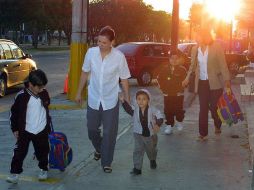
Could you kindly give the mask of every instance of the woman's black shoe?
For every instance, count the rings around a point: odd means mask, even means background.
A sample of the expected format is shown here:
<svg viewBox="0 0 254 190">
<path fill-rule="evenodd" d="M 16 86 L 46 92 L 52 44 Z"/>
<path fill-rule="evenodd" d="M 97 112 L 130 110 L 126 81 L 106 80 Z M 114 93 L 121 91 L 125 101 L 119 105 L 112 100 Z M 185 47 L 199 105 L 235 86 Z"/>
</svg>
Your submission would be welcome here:
<svg viewBox="0 0 254 190">
<path fill-rule="evenodd" d="M 140 175 L 142 173 L 141 170 L 134 168 L 133 169 L 130 173 L 130 174 L 135 175 Z"/>
<path fill-rule="evenodd" d="M 155 160 L 151 160 L 150 163 L 150 168 L 152 169 L 156 169 L 157 168 L 157 164 Z"/>
</svg>

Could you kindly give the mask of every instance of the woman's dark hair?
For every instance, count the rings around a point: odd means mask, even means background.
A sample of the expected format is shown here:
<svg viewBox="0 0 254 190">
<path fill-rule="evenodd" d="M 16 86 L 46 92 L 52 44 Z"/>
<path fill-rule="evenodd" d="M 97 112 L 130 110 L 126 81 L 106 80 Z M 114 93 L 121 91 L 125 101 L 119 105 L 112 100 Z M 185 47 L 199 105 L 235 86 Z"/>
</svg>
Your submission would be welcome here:
<svg viewBox="0 0 254 190">
<path fill-rule="evenodd" d="M 29 82 L 34 86 L 45 86 L 47 84 L 48 80 L 46 75 L 42 70 L 38 69 L 39 70 L 34 70 L 30 72 L 28 79 L 28 83 Z"/>
<path fill-rule="evenodd" d="M 115 38 L 115 33 L 113 29 L 109 26 L 106 26 L 104 27 L 100 30 L 99 35 L 104 36 L 105 36 L 111 41 L 113 41 Z"/>
<path fill-rule="evenodd" d="M 141 90 L 136 93 L 136 99 L 139 95 L 143 95 L 147 96 L 148 100 L 150 100 L 150 98 L 148 94 L 144 91 Z"/>
</svg>

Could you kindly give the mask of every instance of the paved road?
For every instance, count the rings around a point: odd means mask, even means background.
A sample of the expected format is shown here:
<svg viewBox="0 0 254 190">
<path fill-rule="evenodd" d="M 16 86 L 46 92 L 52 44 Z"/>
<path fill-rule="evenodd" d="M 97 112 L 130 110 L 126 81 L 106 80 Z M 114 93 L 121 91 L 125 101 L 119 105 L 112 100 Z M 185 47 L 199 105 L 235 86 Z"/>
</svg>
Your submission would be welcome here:
<svg viewBox="0 0 254 190">
<path fill-rule="evenodd" d="M 38 52 L 33 54 L 33 58 L 37 63 L 38 68 L 39 68 L 45 71 L 47 75 L 48 79 L 48 83 L 47 88 L 51 96 L 55 96 L 63 91 L 64 80 L 67 72 L 68 72 L 69 58 L 69 51 L 61 51 L 57 52 Z M 0 111 L 4 109 L 5 110 L 9 108 L 9 107 L 13 102 L 13 97 L 14 99 L 16 93 L 22 88 L 23 88 L 23 85 L 20 85 L 16 87 L 11 89 L 5 97 L 0 99 Z"/>
<path fill-rule="evenodd" d="M 27 190 L 70 190 L 91 189 L 100 190 L 104 189 L 113 190 L 134 190 L 138 189 L 151 190 L 250 190 L 251 176 L 249 169 L 251 169 L 250 154 L 248 143 L 248 137 L 246 121 L 230 128 L 223 125 L 223 133 L 219 136 L 214 135 L 213 122 L 209 118 L 209 140 L 203 143 L 197 142 L 196 139 L 198 132 L 197 124 L 198 120 L 198 102 L 196 99 L 194 103 L 187 111 L 184 123 L 185 127 L 182 132 L 174 131 L 174 134 L 169 136 L 163 134 L 163 128 L 159 136 L 159 140 L 158 167 L 155 171 L 150 169 L 147 157 L 145 156 L 142 176 L 132 177 L 129 173 L 132 168 L 132 158 L 133 144 L 132 129 L 130 124 L 131 118 L 120 107 L 120 116 L 118 137 L 113 165 L 113 173 L 109 174 L 105 174 L 102 170 L 99 163 L 92 159 L 93 148 L 88 140 L 86 127 L 85 110 L 50 110 L 56 130 L 64 132 L 68 135 L 68 139 L 73 149 L 74 155 L 72 164 L 67 169 L 64 173 L 52 169 L 49 173 L 50 179 L 45 183 L 39 183 L 35 175 L 38 173 L 37 162 L 32 159 L 33 148 L 31 147 L 28 155 L 24 163 L 24 171 L 19 185 L 11 185 L 5 182 L 5 178 L 8 173 L 14 139 L 9 129 L 7 120 L 0 123 L 0 137 L 1 141 L 0 152 L 0 190 L 10 189 Z M 159 109 L 163 110 L 163 102 L 161 94 L 156 86 L 147 87 L 153 96 L 153 102 Z M 133 80 L 131 83 L 131 96 L 139 88 Z M 7 118 L 7 113 L 0 113 L 0 118 Z M 240 135 L 238 139 L 230 138 L 234 134 Z"/>
</svg>

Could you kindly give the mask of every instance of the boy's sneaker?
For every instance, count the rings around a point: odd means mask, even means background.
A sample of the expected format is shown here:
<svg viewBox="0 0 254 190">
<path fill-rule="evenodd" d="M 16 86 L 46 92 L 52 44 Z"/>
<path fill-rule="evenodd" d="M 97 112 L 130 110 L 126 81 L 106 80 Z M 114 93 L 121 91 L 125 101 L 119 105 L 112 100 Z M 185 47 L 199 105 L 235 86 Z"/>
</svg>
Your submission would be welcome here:
<svg viewBox="0 0 254 190">
<path fill-rule="evenodd" d="M 47 180 L 48 176 L 47 172 L 48 174 L 48 172 L 44 170 L 41 169 L 39 175 L 38 174 L 38 179 L 39 181 L 43 181 Z"/>
<path fill-rule="evenodd" d="M 171 125 L 167 125 L 165 128 L 165 132 L 164 130 L 165 134 L 170 135 L 168 134 L 172 134 L 172 129 Z"/>
<path fill-rule="evenodd" d="M 7 177 L 6 181 L 10 183 L 17 184 L 18 183 L 19 175 L 20 174 L 9 174 L 11 175 Z"/>
<path fill-rule="evenodd" d="M 157 167 L 157 165 L 156 160 L 151 160 L 150 163 L 150 168 L 152 169 L 156 169 Z"/>
<path fill-rule="evenodd" d="M 94 154 L 94 160 L 98 161 L 101 157 L 101 154 L 99 152 L 95 151 Z"/>
<path fill-rule="evenodd" d="M 178 130 L 178 131 L 182 131 L 183 129 L 183 127 L 182 122 L 178 122 L 176 125 L 176 126 Z"/>
<path fill-rule="evenodd" d="M 141 173 L 141 170 L 134 168 L 133 169 L 130 173 L 130 174 L 135 175 L 141 175 L 142 171 Z"/>
</svg>

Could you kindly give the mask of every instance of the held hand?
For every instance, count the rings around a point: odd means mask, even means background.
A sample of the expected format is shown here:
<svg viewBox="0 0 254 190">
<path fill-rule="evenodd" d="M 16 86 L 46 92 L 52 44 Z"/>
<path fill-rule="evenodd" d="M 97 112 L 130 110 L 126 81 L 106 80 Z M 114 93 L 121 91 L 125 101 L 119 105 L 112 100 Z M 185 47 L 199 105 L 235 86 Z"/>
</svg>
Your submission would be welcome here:
<svg viewBox="0 0 254 190">
<path fill-rule="evenodd" d="M 118 97 L 119 95 L 119 99 L 123 104 L 124 100 L 124 96 L 123 93 L 119 93 Z"/>
<path fill-rule="evenodd" d="M 182 86 L 185 87 L 189 84 L 189 80 L 187 78 L 182 81 Z"/>
<path fill-rule="evenodd" d="M 129 105 L 130 103 L 130 96 L 125 94 L 124 98 L 126 102 L 127 101 Z"/>
<path fill-rule="evenodd" d="M 18 139 L 19 135 L 19 133 L 20 132 L 17 131 L 13 132 L 14 137 L 17 139 Z"/>
<path fill-rule="evenodd" d="M 225 81 L 225 90 L 228 95 L 230 95 L 232 93 L 230 81 Z"/>
<path fill-rule="evenodd" d="M 156 123 L 153 127 L 153 131 L 156 135 L 160 130 L 160 128 Z"/>
<path fill-rule="evenodd" d="M 225 91 L 229 96 L 232 92 L 231 88 L 226 87 L 225 90 Z"/>
</svg>

